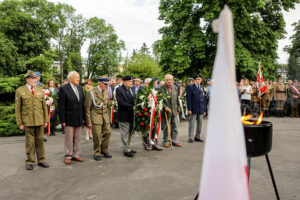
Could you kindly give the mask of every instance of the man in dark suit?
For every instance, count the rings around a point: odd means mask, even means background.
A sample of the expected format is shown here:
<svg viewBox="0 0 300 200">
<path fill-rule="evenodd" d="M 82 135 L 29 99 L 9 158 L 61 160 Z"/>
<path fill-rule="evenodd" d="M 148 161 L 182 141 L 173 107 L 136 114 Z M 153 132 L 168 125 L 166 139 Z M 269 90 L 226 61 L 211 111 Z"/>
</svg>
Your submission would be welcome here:
<svg viewBox="0 0 300 200">
<path fill-rule="evenodd" d="M 84 160 L 79 157 L 79 148 L 81 133 L 81 127 L 85 120 L 84 98 L 83 89 L 79 84 L 80 76 L 76 71 L 71 71 L 73 72 L 69 72 L 68 77 L 69 83 L 65 85 L 61 86 L 59 93 L 58 105 L 59 107 L 59 115 L 61 123 L 64 128 L 65 134 L 65 164 L 72 164 L 72 159 L 76 161 L 83 162 Z"/>
<path fill-rule="evenodd" d="M 191 85 L 188 85 L 186 91 L 186 97 L 188 110 L 189 118 L 189 138 L 188 142 L 191 143 L 193 142 L 194 130 L 196 119 L 197 121 L 197 125 L 196 134 L 194 140 L 199 142 L 203 142 L 203 141 L 200 137 L 201 130 L 202 126 L 202 117 L 206 115 L 206 100 L 204 94 L 204 88 L 201 84 L 202 78 L 200 75 L 196 75 L 194 78 L 195 83 Z"/>
<path fill-rule="evenodd" d="M 123 150 L 124 156 L 131 157 L 135 156 L 135 151 L 131 150 L 130 146 L 127 142 L 129 135 L 133 129 L 134 111 L 135 93 L 132 88 L 133 81 L 133 77 L 128 75 L 123 78 L 123 84 L 116 89 L 116 97 L 118 104 L 118 110 L 117 117 L 119 122 L 119 126 L 121 134 L 121 139 L 123 147 Z"/>
<path fill-rule="evenodd" d="M 165 85 L 163 85 L 159 88 L 159 92 L 169 97 L 164 100 L 164 109 L 167 114 L 168 122 L 167 122 L 165 117 L 165 113 L 163 113 L 162 119 L 163 139 L 163 146 L 167 148 L 170 144 L 168 131 L 167 124 L 168 123 L 170 124 L 172 144 L 174 146 L 181 147 L 182 145 L 178 143 L 177 139 L 178 135 L 178 122 L 176 119 L 180 109 L 178 98 L 179 94 L 178 89 L 178 87 L 174 85 L 174 80 L 172 75 L 168 73 L 165 77 Z"/>
</svg>

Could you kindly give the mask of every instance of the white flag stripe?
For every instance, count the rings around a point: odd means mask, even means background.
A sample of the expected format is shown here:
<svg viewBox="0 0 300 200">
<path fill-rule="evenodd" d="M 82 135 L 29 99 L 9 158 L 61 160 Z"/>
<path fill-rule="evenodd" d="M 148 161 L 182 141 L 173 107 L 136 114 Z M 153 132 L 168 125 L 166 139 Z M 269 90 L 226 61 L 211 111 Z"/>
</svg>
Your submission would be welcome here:
<svg viewBox="0 0 300 200">
<path fill-rule="evenodd" d="M 206 140 L 203 163 L 199 196 L 199 200 L 245 200 L 249 199 L 248 182 L 246 170 L 247 170 L 247 160 L 243 127 L 240 120 L 241 116 L 237 90 L 235 83 L 234 50 L 232 15 L 230 10 L 225 6 L 218 20 L 218 40 L 217 53 L 214 65 L 213 74 L 212 96 L 208 118 L 208 122 Z"/>
</svg>

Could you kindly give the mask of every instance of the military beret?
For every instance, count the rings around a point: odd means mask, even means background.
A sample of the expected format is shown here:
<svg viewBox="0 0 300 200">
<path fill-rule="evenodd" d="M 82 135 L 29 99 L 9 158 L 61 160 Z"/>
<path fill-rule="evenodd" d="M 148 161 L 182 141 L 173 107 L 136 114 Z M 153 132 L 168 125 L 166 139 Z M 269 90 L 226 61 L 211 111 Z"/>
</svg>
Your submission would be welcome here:
<svg viewBox="0 0 300 200">
<path fill-rule="evenodd" d="M 194 76 L 194 79 L 199 78 L 203 79 L 202 78 L 202 76 L 198 74 Z"/>
<path fill-rule="evenodd" d="M 116 78 L 123 78 L 122 75 L 117 75 Z"/>
<path fill-rule="evenodd" d="M 109 78 L 98 78 L 98 82 L 103 82 L 105 84 L 109 84 Z"/>
<path fill-rule="evenodd" d="M 41 73 L 40 72 L 36 72 L 35 73 L 37 76 L 41 76 Z"/>
<path fill-rule="evenodd" d="M 127 76 L 123 77 L 123 81 L 133 80 L 133 77 L 130 75 L 125 75 Z"/>
<path fill-rule="evenodd" d="M 30 70 L 28 70 L 26 74 L 23 76 L 26 78 L 30 78 L 28 77 L 32 78 L 36 78 L 37 76 L 35 72 Z"/>
</svg>

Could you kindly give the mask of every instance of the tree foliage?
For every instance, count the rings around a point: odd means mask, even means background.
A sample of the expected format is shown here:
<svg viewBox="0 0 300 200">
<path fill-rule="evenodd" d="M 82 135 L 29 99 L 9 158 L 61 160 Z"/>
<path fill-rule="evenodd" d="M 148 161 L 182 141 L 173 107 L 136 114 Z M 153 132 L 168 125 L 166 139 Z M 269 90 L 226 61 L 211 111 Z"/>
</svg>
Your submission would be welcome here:
<svg viewBox="0 0 300 200">
<path fill-rule="evenodd" d="M 295 33 L 291 38 L 292 40 L 292 45 L 285 48 L 285 52 L 286 50 L 290 55 L 288 61 L 288 75 L 290 79 L 295 79 L 300 80 L 300 20 L 298 20 L 298 22 L 293 24 Z"/>
<path fill-rule="evenodd" d="M 81 52 L 80 51 L 83 44 L 85 40 L 86 33 L 85 32 L 85 25 L 86 21 L 82 15 L 75 14 L 75 10 L 72 6 L 65 4 L 59 3 L 56 8 L 57 14 L 56 22 L 58 25 L 58 33 L 56 39 L 55 37 L 57 43 L 56 47 L 58 54 L 58 59 L 60 63 L 61 68 L 60 69 L 60 79 L 62 79 L 66 76 L 69 71 L 75 70 L 79 72 L 79 73 L 83 73 L 82 64 Z"/>
<path fill-rule="evenodd" d="M 57 27 L 53 21 L 55 14 L 55 5 L 45 0 L 25 0 L 21 1 L 15 0 L 4 0 L 0 5 L 0 54 L 7 57 L 1 58 L 1 62 L 4 66 L 5 74 L 10 75 L 16 75 L 24 72 L 29 68 L 31 68 L 29 60 L 39 56 L 45 51 L 50 51 L 50 40 L 56 33 Z M 7 52 L 3 52 L 7 49 Z"/>
<path fill-rule="evenodd" d="M 164 71 L 169 72 L 180 77 L 191 75 L 198 72 L 209 76 L 211 72 L 214 59 L 216 53 L 217 35 L 213 32 L 211 27 L 212 21 L 218 17 L 225 4 L 227 4 L 233 13 L 235 45 L 235 59 L 238 77 L 247 77 L 252 79 L 256 76 L 259 61 L 261 61 L 263 68 L 263 73 L 266 78 L 271 78 L 276 72 L 275 66 L 277 55 L 278 40 L 283 38 L 285 33 L 284 28 L 285 25 L 282 13 L 282 9 L 287 10 L 294 7 L 297 0 L 258 1 L 254 0 L 247 1 L 233 0 L 229 1 L 205 0 L 161 0 L 159 8 L 160 13 L 159 19 L 164 21 L 166 25 L 158 31 L 162 34 L 162 39 L 157 41 L 154 45 L 154 51 L 157 56 Z"/>
<path fill-rule="evenodd" d="M 155 59 L 151 57 L 149 49 L 146 45 L 145 42 L 139 51 L 134 50 L 132 56 L 128 58 L 129 57 L 126 58 L 123 66 L 124 70 L 122 73 L 123 75 L 127 75 L 129 74 L 135 77 L 138 77 L 144 79 L 149 77 L 153 78 L 154 77 L 162 77 L 161 73 L 161 69 L 158 63 Z"/>
<path fill-rule="evenodd" d="M 89 50 L 91 64 L 89 69 L 92 71 L 94 76 L 110 72 L 116 71 L 118 65 L 121 57 L 120 51 L 124 48 L 124 42 L 118 40 L 118 38 L 111 25 L 106 24 L 104 20 L 97 19 L 89 20 L 89 28 L 88 36 L 86 31 L 87 21 L 82 15 L 76 14 L 76 10 L 72 6 L 60 3 L 55 4 L 46 0 L 5 0 L 0 2 L 0 135 L 8 135 L 21 133 L 16 126 L 14 112 L 14 97 L 15 89 L 25 83 L 23 76 L 28 69 L 42 73 L 42 82 L 44 83 L 50 78 L 56 80 L 53 76 L 55 71 L 51 68 L 54 60 L 60 61 L 60 78 L 56 77 L 61 80 L 65 78 L 68 72 L 74 70 L 78 71 L 80 74 L 84 74 L 85 70 L 83 66 L 81 51 L 83 44 L 87 38 L 94 41 L 95 37 L 99 39 Z M 98 24 L 97 20 L 103 24 L 95 28 L 90 26 L 94 21 Z"/>
<path fill-rule="evenodd" d="M 118 37 L 112 25 L 106 23 L 104 19 L 100 19 L 95 17 L 88 20 L 87 25 L 87 39 L 89 44 L 88 48 L 87 69 L 88 73 L 88 77 L 92 77 L 96 75 L 102 75 L 106 74 L 110 75 L 118 71 L 118 66 L 121 59 L 121 51 L 125 46 L 123 41 L 118 39 Z"/>
</svg>

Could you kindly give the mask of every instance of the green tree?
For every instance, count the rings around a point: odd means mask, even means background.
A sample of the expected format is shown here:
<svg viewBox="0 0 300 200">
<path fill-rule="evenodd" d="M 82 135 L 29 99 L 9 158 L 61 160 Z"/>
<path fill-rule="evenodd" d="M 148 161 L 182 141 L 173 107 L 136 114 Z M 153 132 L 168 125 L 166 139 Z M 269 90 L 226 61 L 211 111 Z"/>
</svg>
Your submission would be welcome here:
<svg viewBox="0 0 300 200">
<path fill-rule="evenodd" d="M 300 80 L 300 20 L 298 20 L 298 22 L 293 24 L 295 33 L 290 39 L 292 39 L 292 45 L 290 46 L 285 47 L 285 51 L 287 51 L 290 55 L 288 61 L 288 77 L 291 79 L 296 79 Z"/>
<path fill-rule="evenodd" d="M 149 49 L 147 47 L 144 43 L 140 50 L 138 52 L 134 50 L 131 57 L 130 58 L 126 58 L 123 66 L 124 70 L 122 73 L 123 75 L 127 75 L 129 74 L 135 77 L 138 77 L 144 79 L 149 77 L 153 78 L 154 77 L 161 77 L 161 69 L 157 61 L 153 58 L 150 55 Z"/>
<path fill-rule="evenodd" d="M 76 10 L 71 6 L 66 4 L 59 3 L 56 8 L 57 15 L 56 22 L 59 28 L 57 38 L 56 36 L 57 45 L 58 59 L 60 63 L 61 68 L 60 69 L 60 79 L 62 80 L 66 74 L 70 71 L 75 70 L 79 72 L 79 73 L 83 73 L 82 64 L 81 52 L 80 51 L 83 44 L 86 36 L 85 31 L 85 25 L 86 21 L 84 17 L 75 13 Z"/>
<path fill-rule="evenodd" d="M 11 76 L 23 73 L 29 68 L 31 68 L 29 60 L 39 56 L 45 51 L 50 51 L 50 41 L 57 31 L 57 27 L 53 21 L 55 17 L 55 5 L 45 0 L 25 0 L 21 1 L 15 0 L 5 0 L 0 3 L 0 34 L 1 45 L 0 47 L 2 56 L 3 54 L 3 48 L 8 50 L 7 54 L 11 51 L 11 56 L 7 55 L 7 57 L 0 62 L 5 62 L 6 74 Z"/>
<path fill-rule="evenodd" d="M 17 49 L 14 44 L 13 41 L 9 40 L 3 33 L 0 33 L 0 75 L 2 76 L 6 75 L 7 76 L 11 76 L 15 74 L 15 72 L 19 70 L 19 69 L 22 65 L 19 61 L 17 50 Z"/>
<path fill-rule="evenodd" d="M 118 37 L 112 25 L 106 23 L 105 20 L 95 17 L 87 20 L 87 30 L 88 50 L 87 67 L 88 77 L 92 77 L 106 74 L 110 75 L 118 71 L 119 62 L 121 61 L 121 50 L 124 49 L 124 43 L 122 40 L 118 40 Z"/>
<path fill-rule="evenodd" d="M 162 39 L 154 43 L 154 51 L 160 62 L 160 64 L 165 72 L 169 72 L 180 77 L 191 75 L 194 73 L 202 73 L 209 76 L 211 72 L 216 52 L 217 34 L 213 33 L 211 26 L 212 21 L 218 17 L 225 4 L 227 4 L 233 13 L 235 44 L 235 50 L 237 73 L 238 77 L 247 77 L 252 79 L 256 76 L 259 60 L 262 63 L 264 76 L 271 77 L 275 75 L 275 67 L 277 55 L 278 40 L 283 38 L 285 33 L 284 28 L 285 25 L 282 13 L 282 9 L 287 10 L 294 7 L 299 0 L 258 1 L 254 0 L 247 1 L 233 0 L 229 1 L 207 0 L 161 0 L 159 8 L 159 19 L 164 21 L 166 25 L 158 31 L 162 34 Z"/>
</svg>

